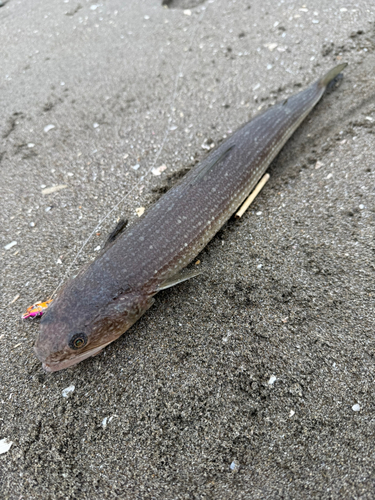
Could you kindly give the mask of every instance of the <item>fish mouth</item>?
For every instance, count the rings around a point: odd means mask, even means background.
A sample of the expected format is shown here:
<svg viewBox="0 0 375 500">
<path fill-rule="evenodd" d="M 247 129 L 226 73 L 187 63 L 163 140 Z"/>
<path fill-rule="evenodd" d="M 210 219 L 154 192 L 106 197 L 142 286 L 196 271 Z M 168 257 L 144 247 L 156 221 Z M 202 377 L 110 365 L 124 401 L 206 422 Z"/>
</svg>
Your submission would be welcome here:
<svg viewBox="0 0 375 500">
<path fill-rule="evenodd" d="M 73 357 L 59 361 L 52 361 L 42 360 L 42 367 L 45 371 L 50 373 L 62 370 L 70 367 L 75 365 L 88 358 L 96 355 L 106 347 L 110 342 L 107 343 L 95 348 L 78 355 L 74 355 Z"/>
</svg>

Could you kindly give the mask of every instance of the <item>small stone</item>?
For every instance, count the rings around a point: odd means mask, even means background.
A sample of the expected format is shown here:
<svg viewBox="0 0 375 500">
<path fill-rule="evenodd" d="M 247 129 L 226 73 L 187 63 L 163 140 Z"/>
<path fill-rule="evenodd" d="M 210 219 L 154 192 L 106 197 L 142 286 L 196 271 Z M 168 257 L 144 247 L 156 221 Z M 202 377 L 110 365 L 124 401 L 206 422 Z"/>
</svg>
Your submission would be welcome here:
<svg viewBox="0 0 375 500">
<path fill-rule="evenodd" d="M 315 169 L 318 169 L 322 167 L 323 166 L 325 165 L 321 162 L 319 161 L 317 161 L 315 165 Z"/>
<path fill-rule="evenodd" d="M 17 242 L 15 241 L 13 241 L 11 242 L 3 247 L 5 248 L 3 249 L 8 250 L 12 248 L 17 245 Z"/>
<path fill-rule="evenodd" d="M 35 223 L 34 222 L 30 222 L 29 225 L 31 227 L 35 227 Z"/>
<path fill-rule="evenodd" d="M 347 12 L 348 9 L 346 8 L 340 8 L 340 12 Z"/>
<path fill-rule="evenodd" d="M 131 167 L 133 170 L 138 170 L 140 168 L 140 164 L 137 164 Z"/>
<path fill-rule="evenodd" d="M 186 9 L 183 11 L 184 15 L 189 16 L 191 16 L 192 12 L 190 11 L 192 10 Z"/>
<path fill-rule="evenodd" d="M 94 10 L 93 11 L 97 9 L 99 6 L 100 5 L 95 4 L 90 6 L 90 10 Z"/>
<path fill-rule="evenodd" d="M 33 143 L 28 143 L 27 146 L 29 148 L 34 148 L 35 146 L 35 144 Z"/>
<path fill-rule="evenodd" d="M 145 211 L 145 207 L 140 207 L 136 209 L 136 214 L 139 216 L 137 217 L 141 217 Z"/>
<path fill-rule="evenodd" d="M 361 408 L 359 404 L 356 404 L 352 406 L 352 410 L 356 412 L 360 411 Z"/>
<path fill-rule="evenodd" d="M 101 248 L 99 244 L 97 247 L 95 247 L 94 251 L 99 251 Z"/>
<path fill-rule="evenodd" d="M 261 269 L 262 268 L 262 264 L 258 264 L 260 265 L 257 265 L 257 269 Z"/>
<path fill-rule="evenodd" d="M 326 179 L 329 179 L 333 177 L 333 174 L 331 173 L 327 175 Z"/>
<path fill-rule="evenodd" d="M 290 410 L 289 417 L 293 417 L 295 415 L 295 411 L 294 410 Z"/>
<path fill-rule="evenodd" d="M 48 125 L 44 127 L 44 132 L 47 133 L 51 130 L 55 128 L 55 125 L 51 124 Z"/>
<path fill-rule="evenodd" d="M 258 211 L 257 213 L 256 211 L 256 215 L 260 216 L 261 214 L 262 216 L 262 211 Z"/>
<path fill-rule="evenodd" d="M 70 387 L 65 388 L 62 392 L 62 396 L 65 398 L 67 398 L 70 394 L 74 392 L 75 388 L 75 386 L 73 385 L 68 386 Z"/>
<path fill-rule="evenodd" d="M 365 207 L 363 204 L 360 204 L 359 207 L 362 211 Z"/>
<path fill-rule="evenodd" d="M 273 66 L 270 64 L 267 65 L 267 70 L 271 70 Z"/>
<path fill-rule="evenodd" d="M 99 123 L 95 122 L 93 125 L 93 128 L 98 128 L 100 126 Z"/>
<path fill-rule="evenodd" d="M 150 16 L 146 15 L 144 17 L 145 20 L 149 20 L 150 18 Z"/>
</svg>

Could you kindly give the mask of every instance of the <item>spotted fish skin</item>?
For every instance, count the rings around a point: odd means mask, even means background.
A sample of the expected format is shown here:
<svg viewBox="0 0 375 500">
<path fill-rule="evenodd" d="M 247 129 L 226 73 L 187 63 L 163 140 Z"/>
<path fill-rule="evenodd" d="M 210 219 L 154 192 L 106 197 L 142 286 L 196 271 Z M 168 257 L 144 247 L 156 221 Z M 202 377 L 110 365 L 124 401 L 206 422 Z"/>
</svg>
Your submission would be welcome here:
<svg viewBox="0 0 375 500">
<path fill-rule="evenodd" d="M 41 321 L 41 327 L 35 350 L 45 369 L 55 371 L 72 365 L 93 354 L 125 332 L 153 303 L 153 297 L 163 283 L 184 268 L 206 245 L 236 210 L 253 189 L 279 151 L 321 98 L 327 86 L 342 70 L 346 65 L 342 63 L 306 89 L 257 116 L 239 129 L 187 175 L 148 210 L 146 214 L 110 245 L 98 257 L 63 288 Z M 81 332 L 85 342 L 82 348 L 76 351 L 71 347 L 71 338 Z"/>
</svg>

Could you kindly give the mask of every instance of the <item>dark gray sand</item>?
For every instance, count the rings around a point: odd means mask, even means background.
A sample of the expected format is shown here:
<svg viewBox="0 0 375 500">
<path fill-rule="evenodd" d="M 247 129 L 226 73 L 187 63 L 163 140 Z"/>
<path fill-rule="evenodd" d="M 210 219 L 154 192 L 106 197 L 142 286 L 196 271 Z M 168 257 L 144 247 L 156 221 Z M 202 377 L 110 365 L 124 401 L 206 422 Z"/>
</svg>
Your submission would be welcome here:
<svg viewBox="0 0 375 500">
<path fill-rule="evenodd" d="M 0 456 L 0 498 L 5 499 L 196 499 L 201 498 L 224 499 L 371 499 L 375 497 L 375 341 L 374 337 L 375 89 L 375 16 L 373 0 L 290 1 L 256 0 L 172 1 L 167 9 L 160 0 L 129 1 L 110 0 L 97 4 L 85 0 L 21 2 L 10 0 L 0 7 L 0 119 L 1 225 L 0 436 L 1 450 L 11 441 L 13 446 Z M 38 331 L 38 320 L 20 323 L 20 315 L 36 300 L 45 300 L 59 284 L 73 258 L 98 221 L 132 188 L 130 196 L 113 212 L 89 242 L 71 272 L 94 257 L 121 215 L 135 221 L 137 208 L 149 206 L 186 171 L 207 154 L 207 144 L 216 143 L 262 109 L 300 90 L 343 60 L 349 63 L 340 86 L 321 102 L 270 167 L 271 179 L 243 219 L 230 221 L 199 256 L 204 275 L 158 295 L 154 306 L 132 329 L 100 355 L 52 376 L 45 373 L 31 350 Z M 44 196 L 41 189 L 66 184 L 63 190 Z M 147 172 L 162 164 L 167 167 L 159 177 Z M 63 390 L 71 386 L 76 388 L 64 398 Z M 3 247 L 16 240 L 11 250 Z"/>
</svg>

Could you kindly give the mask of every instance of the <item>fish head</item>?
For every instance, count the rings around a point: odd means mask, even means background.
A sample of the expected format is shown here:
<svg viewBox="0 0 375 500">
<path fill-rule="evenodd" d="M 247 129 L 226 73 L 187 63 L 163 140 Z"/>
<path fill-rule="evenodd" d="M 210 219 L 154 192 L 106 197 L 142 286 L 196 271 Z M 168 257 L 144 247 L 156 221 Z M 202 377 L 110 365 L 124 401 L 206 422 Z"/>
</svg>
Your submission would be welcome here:
<svg viewBox="0 0 375 500">
<path fill-rule="evenodd" d="M 42 318 L 40 324 L 40 331 L 34 347 L 34 350 L 44 369 L 49 372 L 58 371 L 76 364 L 91 356 L 95 356 L 106 346 L 118 338 L 136 322 L 152 304 L 154 300 L 151 296 L 139 291 L 131 291 L 120 295 L 108 302 L 99 304 L 94 301 L 81 301 L 81 303 L 72 303 L 72 293 L 65 297 L 64 293 L 57 297 Z"/>
</svg>

